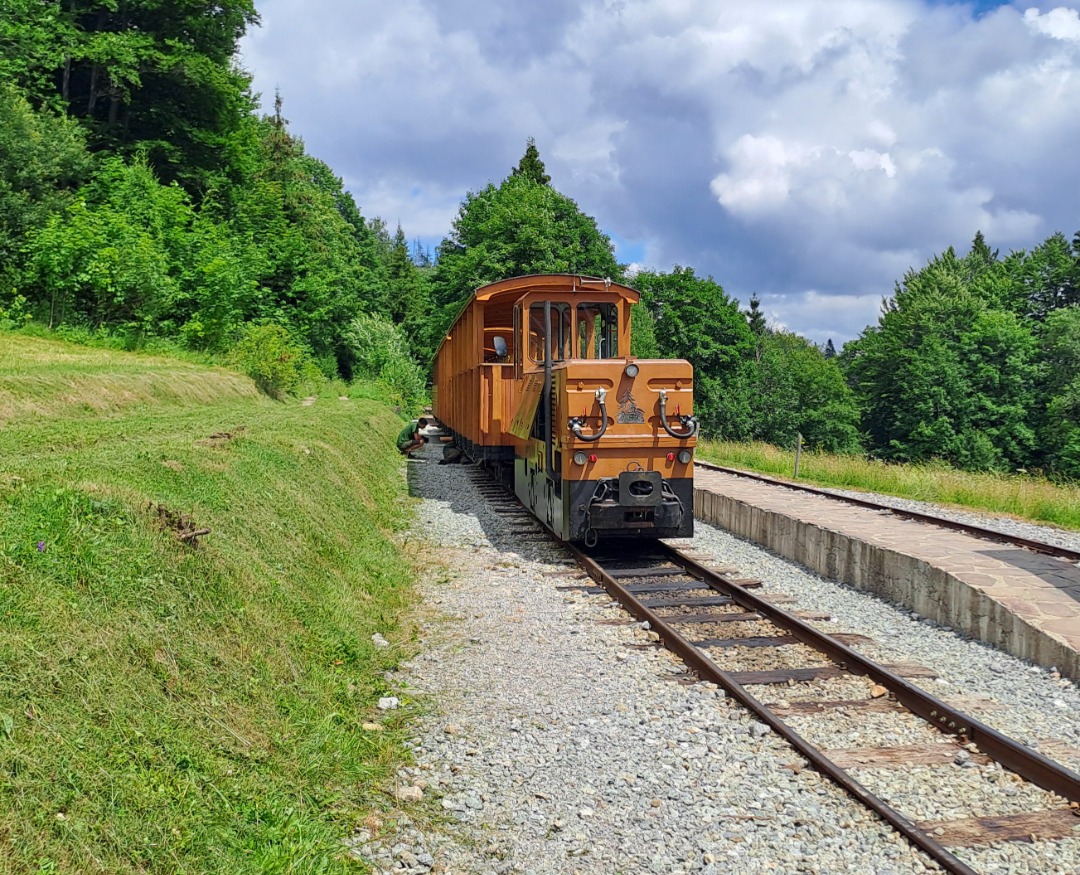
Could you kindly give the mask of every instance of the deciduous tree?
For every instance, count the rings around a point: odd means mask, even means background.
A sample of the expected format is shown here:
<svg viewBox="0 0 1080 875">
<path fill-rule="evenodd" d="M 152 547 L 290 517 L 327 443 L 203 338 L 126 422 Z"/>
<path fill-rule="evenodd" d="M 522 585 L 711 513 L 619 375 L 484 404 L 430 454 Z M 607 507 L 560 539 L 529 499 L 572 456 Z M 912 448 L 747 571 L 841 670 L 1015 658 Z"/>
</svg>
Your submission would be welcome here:
<svg viewBox="0 0 1080 875">
<path fill-rule="evenodd" d="M 10 85 L 3 83 L 0 87 L 0 299 L 11 289 L 21 268 L 27 236 L 42 228 L 51 216 L 63 210 L 78 185 L 88 177 L 92 162 L 86 150 L 82 133 L 74 123 L 46 109 L 37 111 Z"/>
<path fill-rule="evenodd" d="M 634 282 L 656 323 L 656 334 L 662 355 L 687 359 L 695 368 L 695 406 L 705 434 L 736 440 L 748 438 L 751 432 L 750 381 L 750 365 L 755 347 L 753 334 L 738 306 L 711 277 L 697 277 L 692 268 L 675 266 L 671 273 L 640 272 Z"/>
<path fill-rule="evenodd" d="M 838 365 L 827 357 L 811 342 L 797 335 L 783 331 L 768 331 L 760 338 L 761 356 L 754 368 L 752 406 L 755 439 L 786 447 L 793 446 L 800 433 L 809 447 L 830 452 L 854 452 L 860 449 L 859 430 L 859 409 Z"/>
<path fill-rule="evenodd" d="M 616 279 L 622 276 L 610 239 L 599 231 L 594 219 L 583 213 L 575 202 L 539 179 L 546 174 L 538 155 L 532 160 L 527 151 L 518 170 L 497 185 L 490 184 L 479 192 L 470 192 L 462 203 L 449 235 L 440 243 L 434 278 L 434 298 L 444 324 L 448 321 L 477 286 L 510 276 L 551 272 L 578 273 Z"/>
<path fill-rule="evenodd" d="M 958 258 L 951 248 L 918 271 L 909 271 L 884 309 L 878 324 L 866 330 L 855 343 L 846 345 L 843 356 L 850 379 L 864 410 L 863 424 L 876 452 L 886 457 L 910 462 L 939 458 L 969 469 L 1001 469 L 1027 464 L 1034 440 L 1028 420 L 1033 376 L 1034 341 L 1029 327 L 1013 312 L 999 305 L 1000 272 L 977 246 L 970 258 Z"/>
</svg>

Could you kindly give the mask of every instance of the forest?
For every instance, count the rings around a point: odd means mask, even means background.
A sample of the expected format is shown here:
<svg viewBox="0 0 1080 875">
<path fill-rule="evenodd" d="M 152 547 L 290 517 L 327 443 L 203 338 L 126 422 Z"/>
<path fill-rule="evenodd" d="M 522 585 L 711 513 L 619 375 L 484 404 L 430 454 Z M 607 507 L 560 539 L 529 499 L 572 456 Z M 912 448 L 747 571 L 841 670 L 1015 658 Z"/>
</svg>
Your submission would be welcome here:
<svg viewBox="0 0 1080 875">
<path fill-rule="evenodd" d="M 1057 232 L 1030 251 L 996 252 L 975 228 L 968 253 L 945 250 L 883 291 L 881 317 L 838 353 L 768 324 L 754 295 L 744 311 L 716 280 L 687 266 L 629 274 L 596 221 L 554 187 L 533 140 L 502 181 L 465 193 L 456 219 L 434 254 L 410 243 L 406 231 L 363 213 L 338 176 L 291 132 L 280 95 L 272 115 L 260 115 L 249 77 L 236 63 L 237 42 L 259 19 L 252 0 L 217 0 L 212 6 L 148 0 L 0 0 L 0 330 L 39 332 L 133 348 L 172 348 L 233 362 L 271 394 L 296 392 L 319 379 L 378 380 L 404 408 L 421 404 L 436 342 L 476 286 L 508 275 L 573 271 L 625 281 L 643 293 L 634 315 L 635 355 L 686 357 L 696 368 L 696 403 L 705 436 L 791 446 L 800 434 L 809 448 L 904 462 L 936 461 L 967 470 L 1041 472 L 1055 479 L 1080 478 L 1080 237 Z"/>
</svg>

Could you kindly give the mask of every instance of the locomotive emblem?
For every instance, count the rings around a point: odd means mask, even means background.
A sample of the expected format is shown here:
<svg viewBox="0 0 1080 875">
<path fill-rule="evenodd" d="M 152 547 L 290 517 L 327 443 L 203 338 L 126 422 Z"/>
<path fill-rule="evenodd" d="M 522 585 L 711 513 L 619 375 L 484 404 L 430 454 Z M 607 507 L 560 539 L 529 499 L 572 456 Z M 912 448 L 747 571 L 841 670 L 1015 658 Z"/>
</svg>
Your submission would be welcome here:
<svg viewBox="0 0 1080 875">
<path fill-rule="evenodd" d="M 643 411 L 635 405 L 632 395 L 629 390 L 621 400 L 617 418 L 617 422 L 621 424 L 642 424 L 645 420 Z"/>
</svg>

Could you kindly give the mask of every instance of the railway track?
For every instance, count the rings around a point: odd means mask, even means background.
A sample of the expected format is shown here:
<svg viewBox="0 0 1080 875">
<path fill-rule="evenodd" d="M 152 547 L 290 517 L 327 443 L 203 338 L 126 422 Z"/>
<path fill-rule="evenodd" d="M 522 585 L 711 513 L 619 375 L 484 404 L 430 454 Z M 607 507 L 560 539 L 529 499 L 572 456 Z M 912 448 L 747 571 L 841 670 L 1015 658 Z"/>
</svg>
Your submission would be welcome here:
<svg viewBox="0 0 1080 875">
<path fill-rule="evenodd" d="M 1011 738 L 912 683 L 937 677 L 932 668 L 909 664 L 881 664 L 855 649 L 874 642 L 860 634 L 827 634 L 813 625 L 829 616 L 784 609 L 785 596 L 758 594 L 762 582 L 736 576 L 735 570 L 710 567 L 691 554 L 661 541 L 634 549 L 624 545 L 587 551 L 559 542 L 598 586 L 586 590 L 607 593 L 640 621 L 700 679 L 713 682 L 791 744 L 808 763 L 889 824 L 949 872 L 958 875 L 980 875 L 963 860 L 964 848 L 1005 841 L 1051 840 L 1073 836 L 1080 827 L 1080 774 L 1049 757 L 1049 753 L 1080 764 L 1080 751 L 1049 739 L 1040 741 L 1038 750 Z M 930 768 L 941 769 L 940 793 L 950 793 L 948 768 L 958 768 L 970 779 L 972 767 L 981 767 L 991 781 L 994 775 L 992 763 L 1018 777 L 1042 803 L 1030 810 L 929 821 L 908 814 L 874 789 L 874 769 Z M 548 537 L 512 495 L 496 484 L 479 485 L 480 490 L 523 539 L 542 540 Z M 800 731 L 800 725 L 825 713 L 859 723 L 863 737 L 858 748 L 832 746 L 812 728 Z M 919 724 L 920 743 L 890 744 L 890 720 Z M 1001 533 L 946 522 L 952 528 L 987 532 L 987 538 L 1006 539 Z M 852 694 L 854 680 L 862 678 L 862 687 Z M 910 724 L 901 735 L 911 736 Z"/>
<path fill-rule="evenodd" d="M 895 507 L 870 500 L 836 493 L 828 490 L 779 479 L 743 470 L 697 461 L 694 467 L 709 471 L 713 471 L 755 481 L 774 486 L 815 495 L 836 501 L 881 512 L 887 512 L 895 516 L 954 530 L 987 540 L 1004 543 L 1064 559 L 1072 563 L 1080 563 L 1080 552 L 1056 545 L 934 515 Z"/>
<path fill-rule="evenodd" d="M 776 596 L 769 598 L 753 592 L 761 583 L 716 571 L 674 547 L 658 542 L 637 555 L 623 548 L 610 554 L 569 549 L 591 578 L 642 622 L 700 678 L 717 684 L 791 744 L 811 765 L 877 814 L 949 872 L 959 875 L 978 875 L 962 858 L 962 848 L 991 842 L 1059 838 L 1073 835 L 1080 822 L 1080 775 L 917 687 L 910 679 L 935 677 L 932 669 L 911 665 L 883 665 L 866 658 L 851 645 L 870 641 L 860 635 L 828 635 L 811 625 L 816 618 L 782 609 Z M 909 816 L 878 794 L 858 773 L 881 768 L 944 767 L 995 762 L 1040 790 L 1044 805 L 1041 810 L 928 823 Z M 860 721 L 880 738 L 889 736 L 889 720 L 921 719 L 926 739 L 921 744 L 898 745 L 868 741 L 856 749 L 833 749 L 796 728 L 801 718 L 829 712 Z M 864 677 L 868 682 L 862 697 L 834 694 L 836 686 L 850 692 L 849 678 Z M 736 668 L 750 653 L 770 652 L 772 668 L 762 668 L 760 656 L 752 658 L 753 669 Z M 1080 753 L 1045 741 L 1040 747 L 1080 759 Z M 780 688 L 789 699 L 797 693 L 798 701 L 769 701 L 769 692 Z M 948 774 L 942 774 L 941 792 L 948 792 Z M 872 711 L 877 719 L 865 720 Z"/>
</svg>

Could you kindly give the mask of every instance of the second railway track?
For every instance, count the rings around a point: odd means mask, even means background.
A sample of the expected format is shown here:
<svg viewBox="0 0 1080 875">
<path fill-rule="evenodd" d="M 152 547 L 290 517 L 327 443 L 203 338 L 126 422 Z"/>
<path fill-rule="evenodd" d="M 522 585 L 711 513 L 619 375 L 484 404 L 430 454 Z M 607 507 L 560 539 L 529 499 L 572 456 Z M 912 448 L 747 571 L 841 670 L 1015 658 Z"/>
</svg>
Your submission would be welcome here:
<svg viewBox="0 0 1080 875">
<path fill-rule="evenodd" d="M 1056 544 L 1037 538 L 1024 536 L 1004 530 L 948 517 L 941 514 L 923 511 L 875 500 L 867 494 L 858 496 L 742 470 L 696 460 L 695 467 L 700 470 L 716 472 L 761 483 L 770 486 L 797 491 L 927 524 L 965 533 L 985 540 L 1008 544 L 1063 559 L 1071 563 L 1080 563 L 1080 550 Z"/>
</svg>

